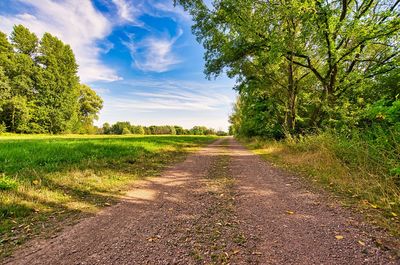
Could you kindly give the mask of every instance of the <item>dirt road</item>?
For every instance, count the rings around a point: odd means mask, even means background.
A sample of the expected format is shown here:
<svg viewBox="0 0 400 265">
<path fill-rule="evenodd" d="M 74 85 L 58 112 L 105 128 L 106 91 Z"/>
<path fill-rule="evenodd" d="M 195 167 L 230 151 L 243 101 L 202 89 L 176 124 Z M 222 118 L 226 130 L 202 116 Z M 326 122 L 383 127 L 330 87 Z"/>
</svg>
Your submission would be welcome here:
<svg viewBox="0 0 400 265">
<path fill-rule="evenodd" d="M 300 179 L 275 168 L 247 150 L 231 138 L 217 140 L 218 141 L 189 156 L 185 161 L 166 170 L 162 176 L 137 183 L 120 203 L 106 209 L 96 216 L 84 220 L 75 226 L 69 227 L 52 239 L 32 242 L 6 261 L 10 264 L 192 264 L 399 264 L 398 260 L 391 259 L 388 253 L 375 246 L 370 236 L 373 232 L 369 226 L 362 223 L 347 210 L 340 207 L 324 196 L 311 191 L 307 187 Z"/>
</svg>

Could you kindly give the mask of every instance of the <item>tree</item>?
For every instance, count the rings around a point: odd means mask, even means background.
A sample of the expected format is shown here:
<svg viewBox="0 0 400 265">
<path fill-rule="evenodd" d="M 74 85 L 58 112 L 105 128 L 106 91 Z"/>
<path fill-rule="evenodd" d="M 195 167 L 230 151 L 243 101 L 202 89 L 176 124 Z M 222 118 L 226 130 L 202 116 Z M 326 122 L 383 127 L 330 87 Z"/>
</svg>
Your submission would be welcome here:
<svg viewBox="0 0 400 265">
<path fill-rule="evenodd" d="M 9 129 L 12 132 L 28 132 L 29 130 L 30 109 L 26 98 L 18 95 L 6 101 L 2 108 L 3 109 L 1 119 Z"/>
<path fill-rule="evenodd" d="M 124 135 L 132 134 L 130 133 L 132 132 L 128 129 L 130 128 L 124 127 L 121 134 Z"/>
<path fill-rule="evenodd" d="M 143 135 L 145 134 L 145 131 L 143 127 L 139 125 L 140 126 L 131 126 L 130 132 L 131 130 L 132 134 L 136 134 Z"/>
<path fill-rule="evenodd" d="M 42 117 L 40 123 L 44 126 L 52 133 L 59 133 L 71 129 L 73 119 L 79 108 L 78 102 L 79 88 L 79 79 L 77 75 L 77 66 L 74 55 L 69 45 L 65 45 L 57 38 L 47 33 L 46 32 L 41 40 L 39 49 L 40 55 L 37 60 L 43 67 L 38 72 L 36 77 L 37 87 L 39 94 L 39 107 L 43 112 L 49 114 Z"/>
<path fill-rule="evenodd" d="M 184 135 L 185 133 L 185 129 L 184 131 L 183 127 L 179 126 L 174 126 L 176 133 L 176 135 Z"/>
<path fill-rule="evenodd" d="M 85 133 L 93 133 L 95 130 L 93 125 L 93 121 L 98 119 L 98 113 L 102 108 L 103 104 L 103 100 L 97 95 L 95 91 L 88 86 L 80 83 L 79 88 L 79 92 L 78 101 L 79 109 L 78 120 L 75 126 L 76 126 L 75 131 Z"/>
<path fill-rule="evenodd" d="M 106 134 L 112 134 L 112 132 L 111 127 L 109 123 L 104 123 L 102 127 L 103 133 Z"/>
<path fill-rule="evenodd" d="M 127 122 L 117 122 L 111 126 L 111 133 L 114 134 L 123 134 L 124 129 L 126 128 L 127 129 L 126 131 L 125 129 L 126 133 L 128 129 L 130 133 L 130 130 L 131 126 L 130 122 L 126 121 Z"/>
<path fill-rule="evenodd" d="M 2 32 L 0 32 L 0 54 L 9 53 L 13 52 L 13 48 L 11 44 L 9 42 L 7 38 L 7 35 Z"/>
<path fill-rule="evenodd" d="M 27 46 L 36 47 L 37 43 L 29 43 L 35 35 L 30 33 L 27 29 L 23 27 L 15 26 L 12 35 L 12 46 L 8 41 L 5 34 L 0 33 L 0 68 L 2 68 L 2 76 L 3 84 L 10 88 L 0 92 L 2 94 L 1 99 L 3 107 L 0 107 L 2 109 L 0 122 L 4 124 L 10 132 L 30 132 L 30 119 L 32 118 L 35 89 L 33 78 L 36 69 L 31 55 L 13 51 L 14 44 L 19 52 L 19 47 Z"/>
<path fill-rule="evenodd" d="M 80 116 L 84 118 L 84 119 L 97 120 L 98 118 L 98 112 L 102 109 L 103 105 L 103 100 L 97 95 L 95 91 L 88 86 L 80 83 L 79 88 L 79 95 L 78 99 L 80 110 Z"/>
<path fill-rule="evenodd" d="M 2 109 L 5 102 L 10 98 L 11 94 L 11 88 L 10 83 L 8 78 L 5 74 L 3 69 L 0 65 L 0 112 L 2 112 L 4 110 Z"/>
<path fill-rule="evenodd" d="M 38 44 L 38 40 L 37 36 L 28 29 L 22 25 L 15 25 L 13 29 L 13 31 L 11 35 L 11 40 L 13 45 L 17 50 L 20 53 L 25 54 L 31 56 L 35 55 L 34 54 L 37 50 Z"/>
<path fill-rule="evenodd" d="M 400 29 L 399 1 L 384 0 L 358 1 L 282 1 L 224 0 L 214 1 L 211 10 L 201 0 L 177 0 L 194 18 L 193 32 L 205 48 L 205 72 L 208 78 L 219 76 L 225 69 L 229 77 L 236 77 L 238 83 L 236 87 L 240 95 L 241 105 L 244 109 L 240 113 L 243 119 L 241 124 L 259 131 L 257 119 L 269 128 L 276 127 L 262 115 L 249 116 L 267 108 L 267 115 L 275 117 L 282 131 L 292 133 L 315 127 L 334 126 L 340 120 L 350 119 L 356 108 L 361 108 L 359 97 L 361 91 L 365 92 L 376 79 L 399 69 L 399 44 L 398 33 Z M 256 103 L 259 110 L 250 102 Z"/>
<path fill-rule="evenodd" d="M 96 93 L 87 86 L 79 84 L 79 78 L 77 74 L 78 67 L 72 49 L 57 38 L 48 33 L 44 34 L 40 42 L 34 33 L 30 32 L 26 27 L 19 25 L 14 27 L 10 37 L 11 44 L 5 34 L 0 32 L 0 124 L 4 124 L 9 132 L 42 133 L 46 132 L 55 133 L 73 132 L 86 133 L 93 133 L 97 130 L 93 125 L 93 120 L 97 118 L 97 114 L 102 106 L 102 100 Z"/>
</svg>

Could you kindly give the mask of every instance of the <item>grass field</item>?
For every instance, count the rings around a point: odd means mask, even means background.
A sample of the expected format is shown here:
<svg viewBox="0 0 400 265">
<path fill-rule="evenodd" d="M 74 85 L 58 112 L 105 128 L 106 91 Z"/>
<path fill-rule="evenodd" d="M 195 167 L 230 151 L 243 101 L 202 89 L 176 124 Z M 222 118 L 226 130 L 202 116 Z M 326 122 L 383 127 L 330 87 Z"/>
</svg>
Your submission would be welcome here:
<svg viewBox="0 0 400 265">
<path fill-rule="evenodd" d="M 304 176 L 313 183 L 332 192 L 340 198 L 344 206 L 354 206 L 361 212 L 374 224 L 385 228 L 393 235 L 400 237 L 400 184 L 398 175 L 394 174 L 392 169 L 400 166 L 399 144 L 395 147 L 379 146 L 379 142 L 360 139 L 351 140 L 326 133 L 318 135 L 309 136 L 296 140 L 278 141 L 257 139 L 243 140 L 251 150 L 277 165 Z"/>
<path fill-rule="evenodd" d="M 50 235 L 67 223 L 73 222 L 80 218 L 94 213 L 102 207 L 110 205 L 117 201 L 119 196 L 129 189 L 129 184 L 138 179 L 156 175 L 167 165 L 183 159 L 186 153 L 216 138 L 211 136 L 33 136 L 0 136 L 0 258 L 10 254 L 15 247 L 34 235 L 41 234 Z"/>
</svg>

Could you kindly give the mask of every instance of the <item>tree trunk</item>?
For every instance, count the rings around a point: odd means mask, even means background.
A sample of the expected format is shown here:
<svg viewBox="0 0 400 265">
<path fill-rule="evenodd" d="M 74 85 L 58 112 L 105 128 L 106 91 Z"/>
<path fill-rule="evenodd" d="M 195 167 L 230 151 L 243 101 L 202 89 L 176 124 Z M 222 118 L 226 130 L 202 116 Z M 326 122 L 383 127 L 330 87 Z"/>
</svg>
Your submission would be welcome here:
<svg viewBox="0 0 400 265">
<path fill-rule="evenodd" d="M 297 100 L 296 89 L 294 79 L 294 75 L 293 62 L 289 60 L 288 67 L 288 89 L 287 100 L 286 121 L 286 128 L 288 129 L 289 133 L 293 132 L 295 127 L 296 107 L 296 98 Z"/>
</svg>

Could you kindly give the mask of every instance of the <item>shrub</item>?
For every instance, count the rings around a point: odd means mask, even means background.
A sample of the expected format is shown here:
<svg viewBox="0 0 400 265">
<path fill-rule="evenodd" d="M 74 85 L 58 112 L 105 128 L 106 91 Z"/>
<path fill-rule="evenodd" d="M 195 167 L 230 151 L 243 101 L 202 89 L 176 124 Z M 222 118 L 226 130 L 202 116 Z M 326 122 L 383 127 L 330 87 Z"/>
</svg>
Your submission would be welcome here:
<svg viewBox="0 0 400 265">
<path fill-rule="evenodd" d="M 3 122 L 4 123 L 0 123 L 0 134 L 3 133 L 5 133 L 7 128 L 6 127 L 5 123 Z"/>
<path fill-rule="evenodd" d="M 0 178 L 0 190 L 13 190 L 17 188 L 17 182 L 15 180 L 8 177 L 3 174 Z"/>
<path fill-rule="evenodd" d="M 127 128 L 123 128 L 122 133 L 124 135 L 131 134 L 131 131 Z"/>
</svg>

